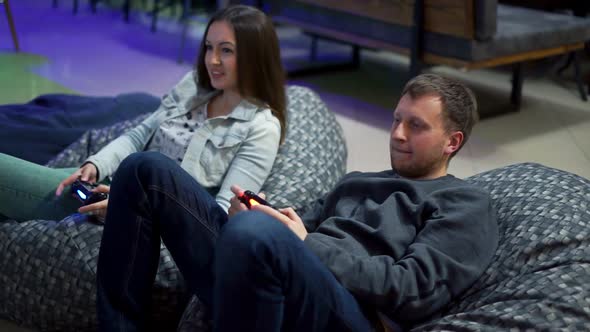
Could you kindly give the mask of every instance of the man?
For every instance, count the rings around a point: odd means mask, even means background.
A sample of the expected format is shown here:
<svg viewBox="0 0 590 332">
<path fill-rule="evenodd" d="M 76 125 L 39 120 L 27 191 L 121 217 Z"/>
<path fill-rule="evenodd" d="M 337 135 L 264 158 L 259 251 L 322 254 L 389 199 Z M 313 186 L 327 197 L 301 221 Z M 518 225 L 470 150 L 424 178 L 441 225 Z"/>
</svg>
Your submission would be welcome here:
<svg viewBox="0 0 590 332">
<path fill-rule="evenodd" d="M 168 192 L 174 194 L 155 196 L 149 188 L 162 188 L 162 178 L 170 177 L 164 170 L 174 164 L 154 155 L 134 157 L 122 164 L 117 176 L 131 181 L 117 186 L 115 177 L 110 196 L 125 195 L 125 186 L 138 186 L 144 189 L 143 203 L 128 207 L 109 203 L 109 214 L 118 207 L 137 214 L 136 221 L 126 228 L 123 218 L 106 224 L 100 256 L 98 274 L 98 311 L 102 329 L 107 330 L 116 327 L 140 328 L 157 265 L 160 236 L 168 247 L 189 287 L 212 310 L 214 327 L 218 331 L 371 331 L 379 326 L 379 317 L 386 317 L 402 326 L 409 326 L 433 315 L 472 284 L 488 265 L 497 245 L 497 225 L 488 194 L 447 173 L 448 163 L 466 142 L 476 118 L 476 101 L 470 90 L 463 85 L 439 76 L 428 74 L 419 76 L 408 82 L 394 113 L 390 141 L 391 170 L 378 173 L 350 173 L 301 218 L 290 208 L 276 210 L 258 204 L 249 213 L 235 196 L 231 202 L 228 219 L 214 207 L 215 202 L 199 202 L 186 193 L 203 190 L 183 176 Z M 135 246 L 109 244 L 115 239 L 114 233 L 124 236 Z M 232 190 L 238 196 L 243 190 L 234 186 Z"/>
</svg>

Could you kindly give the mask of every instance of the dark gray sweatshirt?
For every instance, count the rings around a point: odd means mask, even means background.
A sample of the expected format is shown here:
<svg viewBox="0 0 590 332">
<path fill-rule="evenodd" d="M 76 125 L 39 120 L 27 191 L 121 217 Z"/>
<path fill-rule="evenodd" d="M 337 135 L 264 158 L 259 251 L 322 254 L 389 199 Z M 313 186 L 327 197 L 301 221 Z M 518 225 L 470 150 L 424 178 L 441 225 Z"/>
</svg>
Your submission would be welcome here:
<svg viewBox="0 0 590 332">
<path fill-rule="evenodd" d="M 315 204 L 302 218 L 310 234 L 305 238 L 305 243 L 331 271 L 345 288 L 349 290 L 363 306 L 376 309 L 399 323 L 406 324 L 423 319 L 438 311 L 452 299 L 470 286 L 481 274 L 488 265 L 497 246 L 498 234 L 496 217 L 488 194 L 482 189 L 449 175 L 431 180 L 412 180 L 401 177 L 391 170 L 378 173 L 350 173 L 341 180 L 333 190 Z"/>
</svg>

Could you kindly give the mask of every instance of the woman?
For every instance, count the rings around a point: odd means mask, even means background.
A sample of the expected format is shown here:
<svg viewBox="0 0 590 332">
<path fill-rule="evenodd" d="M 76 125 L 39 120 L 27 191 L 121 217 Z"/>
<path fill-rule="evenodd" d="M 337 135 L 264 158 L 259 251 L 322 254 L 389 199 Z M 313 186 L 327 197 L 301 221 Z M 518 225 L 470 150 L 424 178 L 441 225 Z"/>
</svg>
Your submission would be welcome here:
<svg viewBox="0 0 590 332">
<path fill-rule="evenodd" d="M 149 329 L 149 315 L 152 286 L 157 272 L 161 240 L 165 243 L 186 282 L 189 292 L 196 295 L 210 307 L 212 300 L 212 251 L 219 233 L 230 215 L 247 208 L 237 200 L 229 187 L 238 195 L 243 188 L 257 192 L 269 171 L 279 143 L 279 122 L 284 129 L 284 102 L 282 77 L 277 38 L 271 21 L 259 10 L 245 6 L 231 6 L 212 17 L 207 27 L 198 64 L 199 77 L 205 77 L 203 83 L 223 92 L 212 92 L 217 96 L 209 99 L 207 114 L 216 117 L 209 120 L 208 126 L 188 146 L 189 151 L 205 136 L 219 131 L 222 135 L 212 137 L 211 147 L 196 145 L 194 154 L 187 153 L 179 166 L 178 161 L 150 151 L 130 154 L 120 164 L 113 178 L 98 262 L 97 275 L 97 314 L 100 331 L 124 330 L 133 331 Z M 263 124 L 245 126 L 252 113 Z M 269 105 L 276 117 L 267 109 L 253 113 L 260 108 L 261 101 Z M 215 199 L 209 192 L 218 185 L 222 186 Z M 94 165 L 102 165 L 100 153 L 91 160 Z M 124 138 L 131 142 L 136 134 L 131 134 Z M 91 167 L 88 176 L 98 178 Z M 111 169 L 98 166 L 99 173 Z M 193 163 L 201 166 L 191 173 Z M 214 182 L 224 174 L 223 182 Z M 183 91 L 185 86 L 181 83 L 178 91 Z M 164 98 L 163 105 L 168 103 L 169 96 Z M 140 126 L 136 131 L 147 130 Z M 230 164 L 226 172 L 225 162 Z"/>
<path fill-rule="evenodd" d="M 187 74 L 162 100 L 160 107 L 137 127 L 112 142 L 88 160 L 63 181 L 64 170 L 54 170 L 5 155 L 0 155 L 0 169 L 11 170 L 0 175 L 0 214 L 18 220 L 37 218 L 59 219 L 73 212 L 76 203 L 69 193 L 68 187 L 77 179 L 92 182 L 101 181 L 115 173 L 121 161 L 134 152 L 143 151 L 156 151 L 175 161 L 209 193 L 226 212 L 232 195 L 230 185 L 235 184 L 258 192 L 270 172 L 280 143 L 285 135 L 286 121 L 284 78 L 277 36 L 272 23 L 260 10 L 246 6 L 232 6 L 216 14 L 210 21 L 206 29 L 195 70 Z M 104 215 L 108 204 L 107 200 L 78 208 L 79 212 Z M 110 188 L 102 184 L 95 191 L 109 192 Z M 57 185 L 55 196 L 50 194 Z"/>
</svg>

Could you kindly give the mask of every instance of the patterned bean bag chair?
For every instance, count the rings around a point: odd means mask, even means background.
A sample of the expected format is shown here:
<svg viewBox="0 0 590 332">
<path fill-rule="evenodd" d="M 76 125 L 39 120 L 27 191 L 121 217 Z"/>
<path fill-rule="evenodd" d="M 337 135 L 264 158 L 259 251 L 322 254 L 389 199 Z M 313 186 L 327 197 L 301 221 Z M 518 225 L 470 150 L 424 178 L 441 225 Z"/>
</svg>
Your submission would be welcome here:
<svg viewBox="0 0 590 332">
<path fill-rule="evenodd" d="M 468 181 L 485 188 L 490 192 L 498 215 L 500 240 L 498 249 L 490 266 L 472 287 L 449 305 L 440 316 L 414 328 L 414 331 L 590 331 L 590 181 L 579 176 L 533 163 L 524 163 L 500 168 L 470 177 Z"/>
<path fill-rule="evenodd" d="M 454 301 L 436 317 L 414 327 L 408 327 L 413 331 L 590 331 L 590 181 L 572 174 L 537 164 L 525 163 L 500 168 L 470 177 L 466 180 L 490 191 L 498 215 L 500 239 L 497 251 L 490 266 L 473 286 Z M 210 330 L 210 323 L 204 320 L 205 309 L 195 296 L 190 302 L 179 325 L 178 331 L 206 332 Z"/>
<path fill-rule="evenodd" d="M 103 227 L 88 222 L 84 216 L 75 214 L 60 221 L 35 220 L 19 223 L 12 221 L 0 222 L 0 316 L 20 324 L 44 331 L 91 331 L 96 329 L 95 296 L 95 279 L 97 258 Z M 281 147 L 270 175 L 262 189 L 272 203 L 278 206 L 290 206 L 300 209 L 330 189 L 345 172 L 347 152 L 341 128 L 332 114 L 316 93 L 304 87 L 292 86 L 287 88 L 288 106 L 288 126 L 285 141 Z M 189 299 L 185 294 L 182 279 L 166 248 L 162 245 L 159 269 L 153 291 L 154 329 L 160 331 L 175 330 L 179 319 Z M 102 129 L 91 130 L 46 164 L 52 167 L 75 167 L 106 144 L 144 119 L 146 114 L 132 120 L 119 123 Z"/>
</svg>

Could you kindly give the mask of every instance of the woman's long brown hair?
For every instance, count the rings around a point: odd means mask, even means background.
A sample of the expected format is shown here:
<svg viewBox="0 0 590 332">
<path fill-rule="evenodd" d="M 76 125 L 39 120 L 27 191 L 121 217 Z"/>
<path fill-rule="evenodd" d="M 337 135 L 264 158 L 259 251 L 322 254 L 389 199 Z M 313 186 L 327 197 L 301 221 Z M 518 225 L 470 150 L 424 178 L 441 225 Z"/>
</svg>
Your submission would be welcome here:
<svg viewBox="0 0 590 332">
<path fill-rule="evenodd" d="M 238 90 L 243 97 L 253 103 L 263 107 L 267 105 L 278 119 L 281 126 L 281 143 L 283 142 L 286 132 L 286 107 L 285 84 L 285 72 L 282 65 L 278 38 L 271 19 L 261 11 L 251 6 L 239 5 L 232 5 L 216 13 L 209 21 L 202 39 L 197 63 L 198 87 L 213 90 L 205 63 L 205 43 L 207 34 L 212 23 L 219 21 L 225 21 L 233 28 L 236 40 L 237 68 L 238 74 L 237 78 Z"/>
</svg>

